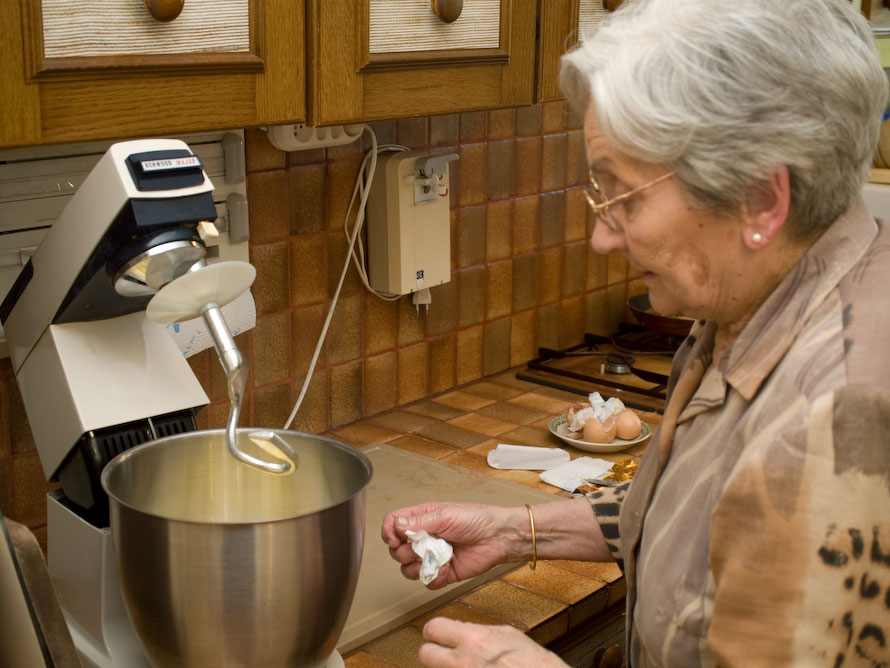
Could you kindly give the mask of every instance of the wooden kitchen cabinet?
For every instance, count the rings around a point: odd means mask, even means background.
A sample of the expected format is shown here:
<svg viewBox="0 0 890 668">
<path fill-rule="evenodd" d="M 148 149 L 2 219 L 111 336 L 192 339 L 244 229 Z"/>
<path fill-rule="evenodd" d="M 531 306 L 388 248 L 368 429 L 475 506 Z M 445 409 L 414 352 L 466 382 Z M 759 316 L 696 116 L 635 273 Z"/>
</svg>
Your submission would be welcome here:
<svg viewBox="0 0 890 668">
<path fill-rule="evenodd" d="M 535 93 L 537 3 L 520 0 L 464 0 L 461 17 L 449 24 L 434 15 L 429 0 L 308 0 L 307 11 L 309 67 L 309 124 L 326 125 L 533 104 Z"/>
<path fill-rule="evenodd" d="M 563 99 L 558 83 L 559 66 L 561 56 L 577 44 L 579 36 L 592 34 L 606 15 L 625 3 L 631 3 L 639 0 L 541 0 L 540 15 L 540 42 L 538 54 L 538 71 L 536 101 L 541 102 Z"/>
<path fill-rule="evenodd" d="M 4 0 L 0 5 L 0 147 L 4 147 L 187 132 L 305 121 L 305 7 L 302 0 L 188 0 L 178 18 L 164 23 L 152 19 L 140 0 Z"/>
</svg>

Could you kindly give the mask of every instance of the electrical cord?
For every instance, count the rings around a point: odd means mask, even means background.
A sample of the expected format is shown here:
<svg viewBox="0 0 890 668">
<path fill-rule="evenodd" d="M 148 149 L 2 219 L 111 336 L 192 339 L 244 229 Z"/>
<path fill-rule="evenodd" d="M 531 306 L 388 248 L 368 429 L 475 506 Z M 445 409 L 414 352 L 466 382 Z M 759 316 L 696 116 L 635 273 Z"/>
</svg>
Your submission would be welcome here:
<svg viewBox="0 0 890 668">
<path fill-rule="evenodd" d="M 365 154 L 344 219 L 344 232 L 348 241 L 348 250 L 337 286 L 298 397 L 283 428 L 289 429 L 301 406 L 314 372 L 345 278 L 350 262 L 353 262 L 366 289 L 376 296 L 387 301 L 394 301 L 399 299 L 402 295 L 390 295 L 378 292 L 371 287 L 364 266 L 364 253 L 360 235 L 365 219 L 366 206 L 371 184 L 375 174 L 378 154 L 387 151 L 407 151 L 408 147 L 392 144 L 378 146 L 376 135 L 370 126 L 364 124 L 362 130 L 370 134 L 371 148 Z M 348 221 L 357 196 L 359 203 L 352 232 L 348 231 Z M 358 243 L 358 252 L 356 252 L 356 243 Z"/>
<path fill-rule="evenodd" d="M 349 239 L 349 234 L 347 225 L 350 213 L 357 194 L 360 199 L 360 208 L 356 215 L 356 226 L 363 226 L 367 195 L 365 191 L 369 191 L 376 169 L 376 156 L 386 151 L 401 152 L 409 150 L 407 147 L 395 144 L 385 144 L 376 147 L 366 153 L 360 169 L 349 205 L 344 220 L 344 231 Z M 367 290 L 376 296 L 386 301 L 396 301 L 402 296 L 378 292 L 370 284 L 365 267 L 364 251 L 361 236 L 356 236 L 357 254 L 353 244 L 350 248 L 350 254 L 358 274 Z M 372 147 L 376 140 L 370 127 L 368 129 L 372 134 Z M 373 167 L 369 164 L 372 160 L 372 151 L 374 152 L 373 161 Z"/>
</svg>

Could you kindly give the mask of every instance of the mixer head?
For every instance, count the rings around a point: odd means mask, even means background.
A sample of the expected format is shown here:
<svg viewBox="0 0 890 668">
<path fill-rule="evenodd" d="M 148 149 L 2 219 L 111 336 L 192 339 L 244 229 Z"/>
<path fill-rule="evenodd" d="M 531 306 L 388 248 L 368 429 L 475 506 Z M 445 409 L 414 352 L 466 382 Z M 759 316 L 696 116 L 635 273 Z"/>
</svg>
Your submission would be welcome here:
<svg viewBox="0 0 890 668">
<path fill-rule="evenodd" d="M 120 452 L 151 439 L 195 429 L 194 414 L 208 402 L 205 393 L 166 330 L 146 322 L 142 313 L 159 291 L 196 267 L 203 267 L 206 250 L 198 228 L 218 218 L 210 184 L 199 158 L 180 140 L 148 140 L 121 142 L 110 147 L 65 206 L 9 292 L 0 309 L 12 361 L 47 480 L 59 480 L 69 502 L 101 525 L 107 502 L 97 480 L 104 465 Z"/>
</svg>

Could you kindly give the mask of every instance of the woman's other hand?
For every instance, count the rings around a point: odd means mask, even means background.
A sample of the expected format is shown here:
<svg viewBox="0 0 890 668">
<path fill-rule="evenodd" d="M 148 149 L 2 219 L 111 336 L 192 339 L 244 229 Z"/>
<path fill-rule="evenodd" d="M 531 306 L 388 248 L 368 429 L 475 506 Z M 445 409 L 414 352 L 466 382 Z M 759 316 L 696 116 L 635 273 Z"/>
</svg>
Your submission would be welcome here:
<svg viewBox="0 0 890 668">
<path fill-rule="evenodd" d="M 439 617 L 429 621 L 423 628 L 423 642 L 418 655 L 421 665 L 427 668 L 475 668 L 483 666 L 497 668 L 566 668 L 566 664 L 555 655 L 542 647 L 513 626 L 489 626 L 470 623 Z"/>
<path fill-rule="evenodd" d="M 519 528 L 529 524 L 525 508 L 506 508 L 480 504 L 432 502 L 391 512 L 384 518 L 381 535 L 394 559 L 400 563 L 403 575 L 409 579 L 419 579 L 420 558 L 415 554 L 406 536 L 406 531 L 424 531 L 451 544 L 454 550 L 452 559 L 440 569 L 439 574 L 427 587 L 434 589 L 481 574 L 498 564 L 513 560 L 518 561 L 524 558 L 521 552 L 524 539 Z"/>
</svg>

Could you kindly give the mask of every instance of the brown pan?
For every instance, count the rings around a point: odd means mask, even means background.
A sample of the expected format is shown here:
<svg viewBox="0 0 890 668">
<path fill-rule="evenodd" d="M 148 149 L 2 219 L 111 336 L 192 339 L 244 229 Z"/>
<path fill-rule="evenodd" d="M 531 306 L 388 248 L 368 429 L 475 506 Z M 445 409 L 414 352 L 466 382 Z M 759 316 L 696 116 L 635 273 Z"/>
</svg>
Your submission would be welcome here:
<svg viewBox="0 0 890 668">
<path fill-rule="evenodd" d="M 633 314 L 641 324 L 657 332 L 677 336 L 686 336 L 695 320 L 682 316 L 663 316 L 652 311 L 648 292 L 630 297 L 627 301 L 627 305 Z"/>
</svg>

